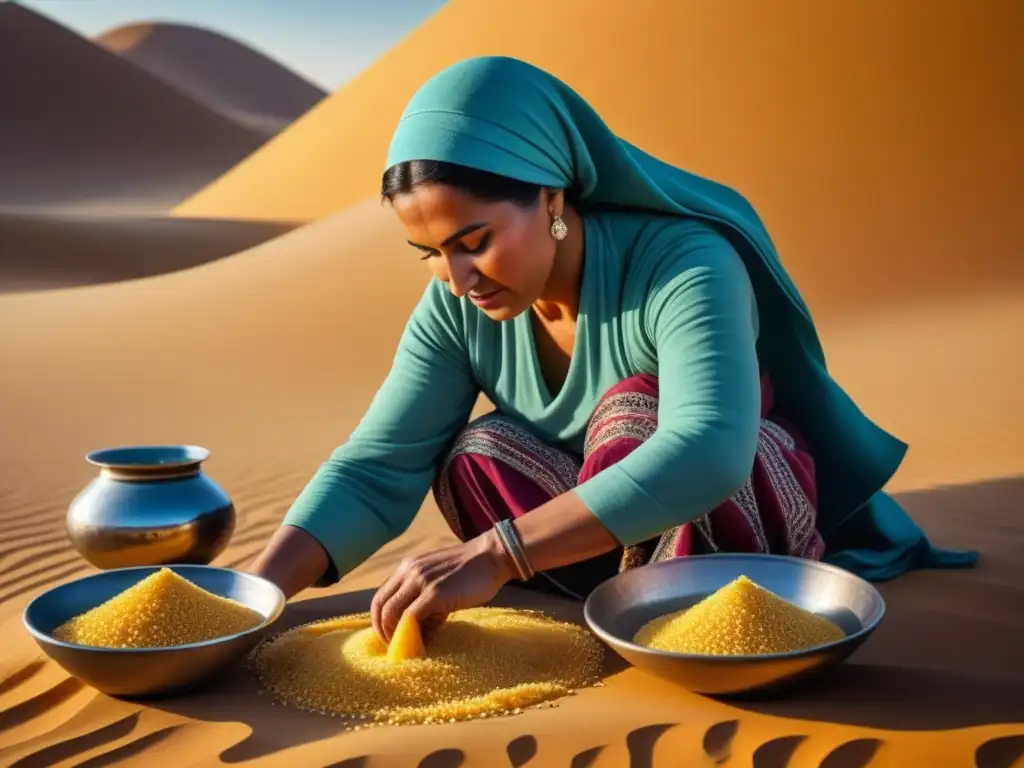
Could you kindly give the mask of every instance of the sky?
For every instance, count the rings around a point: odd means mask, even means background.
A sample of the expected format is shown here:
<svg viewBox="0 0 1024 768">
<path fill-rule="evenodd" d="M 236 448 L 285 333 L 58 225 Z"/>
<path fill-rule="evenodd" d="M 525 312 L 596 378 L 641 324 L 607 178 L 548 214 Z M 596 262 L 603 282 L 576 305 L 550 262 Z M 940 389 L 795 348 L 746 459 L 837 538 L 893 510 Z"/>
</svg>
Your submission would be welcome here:
<svg viewBox="0 0 1024 768">
<path fill-rule="evenodd" d="M 186 23 L 208 28 L 234 38 L 280 61 L 327 91 L 333 91 L 374 61 L 441 7 L 445 0 L 16 0 L 22 5 L 51 18 L 87 37 L 91 37 L 127 23 L 156 21 Z"/>
</svg>

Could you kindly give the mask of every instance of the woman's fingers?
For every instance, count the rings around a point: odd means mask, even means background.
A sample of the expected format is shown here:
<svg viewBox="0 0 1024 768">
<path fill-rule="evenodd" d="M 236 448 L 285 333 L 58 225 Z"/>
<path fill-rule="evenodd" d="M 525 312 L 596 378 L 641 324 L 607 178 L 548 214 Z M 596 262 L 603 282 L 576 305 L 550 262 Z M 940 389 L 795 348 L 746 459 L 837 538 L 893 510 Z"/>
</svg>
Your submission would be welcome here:
<svg viewBox="0 0 1024 768">
<path fill-rule="evenodd" d="M 407 568 L 403 562 L 392 575 L 376 592 L 371 602 L 370 610 L 372 627 L 380 639 L 386 642 L 389 640 L 390 634 L 385 634 L 382 622 L 382 616 L 383 608 L 392 597 L 402 586 Z"/>
<path fill-rule="evenodd" d="M 386 642 L 390 642 L 391 638 L 404 611 L 420 596 L 421 586 L 418 580 L 406 576 L 399 587 L 390 597 L 382 607 L 380 621 L 382 634 Z"/>
<path fill-rule="evenodd" d="M 448 614 L 439 607 L 440 600 L 438 590 L 431 588 L 427 588 L 421 592 L 417 598 L 405 610 L 419 622 L 425 644 L 429 642 L 443 623 L 447 620 Z"/>
<path fill-rule="evenodd" d="M 380 619 L 383 606 L 394 590 L 393 584 L 394 578 L 393 575 L 388 581 L 377 590 L 371 602 L 370 611 L 371 624 L 374 631 L 381 640 L 386 640 L 382 628 Z"/>
<path fill-rule="evenodd" d="M 448 613 L 447 602 L 441 598 L 445 591 L 441 586 L 462 561 L 454 557 L 457 549 L 449 548 L 416 558 L 410 558 L 403 561 L 390 579 L 377 591 L 371 603 L 371 623 L 378 637 L 386 643 L 390 643 L 393 634 L 404 612 L 415 604 L 413 615 L 419 622 L 425 637 L 429 637 L 446 619 Z"/>
</svg>

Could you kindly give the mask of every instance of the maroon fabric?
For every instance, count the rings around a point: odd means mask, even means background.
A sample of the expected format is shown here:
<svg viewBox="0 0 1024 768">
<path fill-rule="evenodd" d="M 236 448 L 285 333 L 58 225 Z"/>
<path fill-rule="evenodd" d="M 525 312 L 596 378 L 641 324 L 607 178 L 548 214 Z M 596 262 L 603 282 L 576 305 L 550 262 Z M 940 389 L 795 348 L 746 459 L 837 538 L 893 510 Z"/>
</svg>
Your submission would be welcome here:
<svg viewBox="0 0 1024 768">
<path fill-rule="evenodd" d="M 540 506 L 555 497 L 531 478 L 501 461 L 478 454 L 464 454 L 455 458 L 450 469 L 463 529 L 472 536 L 488 529 L 500 520 L 507 517 L 516 518 Z"/>
<path fill-rule="evenodd" d="M 500 519 L 521 516 L 577 485 L 581 464 L 578 458 L 544 444 L 522 425 L 498 414 L 488 414 L 467 426 L 458 436 L 434 483 L 435 499 L 455 534 L 466 540 L 490 528 Z"/>
<path fill-rule="evenodd" d="M 504 517 L 519 517 L 626 457 L 654 433 L 657 426 L 658 379 L 651 375 L 639 375 L 619 383 L 602 398 L 588 427 L 583 458 L 564 452 L 543 443 L 520 424 L 495 413 L 471 423 L 456 440 L 434 486 L 435 498 L 456 534 L 465 540 L 482 532 Z M 762 376 L 762 419 L 755 459 L 748 482 L 735 495 L 701 517 L 640 545 L 625 548 L 621 568 L 628 568 L 672 557 L 717 551 L 778 553 L 820 560 L 825 546 L 815 527 L 817 497 L 814 476 L 814 462 L 797 430 L 772 413 L 773 394 L 769 378 Z"/>
</svg>

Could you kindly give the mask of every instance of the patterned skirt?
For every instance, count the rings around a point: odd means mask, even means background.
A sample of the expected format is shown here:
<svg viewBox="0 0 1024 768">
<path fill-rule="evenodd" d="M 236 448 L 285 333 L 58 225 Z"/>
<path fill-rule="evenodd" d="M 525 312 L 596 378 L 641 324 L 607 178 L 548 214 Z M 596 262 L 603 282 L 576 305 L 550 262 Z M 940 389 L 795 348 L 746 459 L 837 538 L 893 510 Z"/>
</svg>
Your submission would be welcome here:
<svg viewBox="0 0 1024 768">
<path fill-rule="evenodd" d="M 502 518 L 522 516 L 626 457 L 653 434 L 657 426 L 658 382 L 655 376 L 639 375 L 617 384 L 602 399 L 588 424 L 583 457 L 552 447 L 534 436 L 526 426 L 496 412 L 473 421 L 458 435 L 436 477 L 433 490 L 436 501 L 455 534 L 464 540 L 482 533 Z M 762 414 L 755 460 L 748 480 L 734 495 L 700 517 L 663 533 L 655 539 L 609 553 L 602 557 L 538 575 L 532 585 L 582 597 L 615 572 L 675 557 L 716 552 L 774 553 L 819 560 L 825 545 L 815 526 L 817 499 L 813 460 L 797 430 L 772 412 L 773 397 L 769 378 L 762 379 Z"/>
</svg>

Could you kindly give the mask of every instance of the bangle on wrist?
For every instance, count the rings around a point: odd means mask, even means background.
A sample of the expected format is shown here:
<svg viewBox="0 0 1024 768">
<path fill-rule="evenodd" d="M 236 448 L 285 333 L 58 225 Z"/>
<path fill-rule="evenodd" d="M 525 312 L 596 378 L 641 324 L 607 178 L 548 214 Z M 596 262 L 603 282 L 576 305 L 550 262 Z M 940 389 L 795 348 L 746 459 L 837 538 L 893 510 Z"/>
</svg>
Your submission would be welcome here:
<svg viewBox="0 0 1024 768">
<path fill-rule="evenodd" d="M 512 519 L 503 519 L 494 526 L 498 538 L 512 562 L 520 580 L 524 582 L 529 580 L 534 576 L 534 572 L 526 556 L 524 547 Z"/>
</svg>

